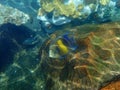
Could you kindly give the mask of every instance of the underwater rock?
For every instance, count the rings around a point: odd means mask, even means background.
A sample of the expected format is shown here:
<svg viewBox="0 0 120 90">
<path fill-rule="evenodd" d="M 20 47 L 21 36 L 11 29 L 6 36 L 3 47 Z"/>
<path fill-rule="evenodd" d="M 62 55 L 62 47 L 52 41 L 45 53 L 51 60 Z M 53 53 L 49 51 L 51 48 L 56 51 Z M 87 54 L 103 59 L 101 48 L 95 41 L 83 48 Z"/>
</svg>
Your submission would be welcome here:
<svg viewBox="0 0 120 90">
<path fill-rule="evenodd" d="M 100 89 L 109 83 L 115 77 L 120 75 L 120 60 L 119 62 L 120 56 L 120 23 L 107 23 L 109 24 L 95 25 L 86 25 L 74 27 L 68 27 L 60 31 L 58 31 L 52 34 L 50 38 L 44 43 L 40 50 L 41 58 L 41 68 L 45 76 L 45 86 L 51 90 L 98 90 Z M 72 48 L 70 44 L 71 42 L 71 38 L 75 39 L 74 40 L 74 46 L 76 46 L 76 49 L 72 50 L 71 48 Z M 52 83 L 49 87 L 47 83 Z M 63 35 L 68 35 L 66 39 L 66 36 Z"/>
<path fill-rule="evenodd" d="M 106 86 L 102 89 L 100 90 L 119 90 L 120 88 L 120 81 L 114 81 L 116 82 L 112 82 Z"/>
<path fill-rule="evenodd" d="M 13 24 L 9 24 L 11 23 L 7 24 L 4 24 L 0 26 L 0 65 L 1 63 L 0 68 L 0 72 L 4 71 L 4 70 L 10 66 L 14 61 L 13 60 L 14 56 L 16 53 L 17 52 L 23 48 L 24 48 L 23 43 L 24 41 L 32 35 L 34 35 L 33 31 L 27 27 L 23 25 L 17 26 Z M 35 40 L 34 41 L 35 43 Z"/>
<path fill-rule="evenodd" d="M 27 39 L 23 42 L 23 45 L 30 46 L 37 44 L 37 43 L 41 41 L 39 40 L 41 39 L 39 35 L 35 35 L 37 36 L 31 37 Z"/>
<path fill-rule="evenodd" d="M 96 19 L 101 19 L 101 21 L 105 19 L 106 18 L 110 19 L 110 17 L 115 15 L 116 5 L 116 1 L 114 0 L 64 0 L 66 1 L 62 0 L 49 0 L 43 1 L 45 0 L 39 0 L 40 5 L 40 9 L 38 11 L 38 16 L 37 18 L 43 22 L 43 24 L 44 22 L 47 28 L 48 24 L 58 25 L 62 25 L 70 22 L 76 19 L 81 20 L 79 21 L 87 20 L 91 14 L 97 12 L 97 16 L 93 16 L 91 17 L 96 17 Z M 92 22 L 92 19 L 91 20 Z"/>
<path fill-rule="evenodd" d="M 12 30 L 7 29 L 13 37 L 10 39 L 13 39 L 14 34 L 17 38 L 21 38 L 20 39 L 16 39 L 17 43 L 15 42 L 19 48 L 19 52 L 18 50 L 14 55 L 12 59 L 13 62 L 6 69 L 1 72 L 0 73 L 0 90 L 15 90 L 19 88 L 21 90 L 28 90 L 26 89 L 33 90 L 104 90 L 106 89 L 108 84 L 112 83 L 115 81 L 120 80 L 120 60 L 119 62 L 120 56 L 120 23 L 116 22 L 117 23 L 110 23 L 98 25 L 94 24 L 88 25 L 75 26 L 77 27 L 70 26 L 53 33 L 44 43 L 41 42 L 30 48 L 25 48 L 22 44 L 23 40 L 28 37 L 25 28 L 23 29 L 24 28 L 19 29 L 18 27 L 14 28 L 12 26 Z M 31 40 L 28 40 L 27 44 L 32 44 L 31 41 L 32 40 L 34 41 L 34 39 L 30 39 Z M 18 37 L 20 36 L 17 34 L 23 35 L 22 37 Z M 8 33 L 3 36 L 8 36 Z M 24 36 L 25 34 L 25 38 L 23 38 Z M 111 85 L 111 87 L 115 87 L 113 86 Z M 17 28 L 18 30 L 15 29 Z M 29 31 L 31 30 L 26 30 Z M 12 49 L 14 48 L 9 48 Z"/>
<path fill-rule="evenodd" d="M 20 25 L 25 23 L 30 19 L 29 15 L 26 14 L 21 11 L 20 11 L 15 8 L 14 8 L 0 4 L 0 25 L 7 23 L 11 23 L 16 25 Z"/>
</svg>

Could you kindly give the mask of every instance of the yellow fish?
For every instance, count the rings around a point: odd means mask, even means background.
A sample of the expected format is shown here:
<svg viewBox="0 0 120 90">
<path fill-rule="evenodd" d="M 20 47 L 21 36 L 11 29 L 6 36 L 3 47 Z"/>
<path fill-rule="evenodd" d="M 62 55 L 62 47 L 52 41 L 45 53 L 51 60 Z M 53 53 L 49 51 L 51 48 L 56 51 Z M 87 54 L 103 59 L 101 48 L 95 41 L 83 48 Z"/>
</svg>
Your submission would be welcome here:
<svg viewBox="0 0 120 90">
<path fill-rule="evenodd" d="M 68 47 L 63 44 L 62 40 L 59 39 L 57 42 L 58 47 L 62 55 L 63 54 L 67 54 L 69 52 Z"/>
</svg>

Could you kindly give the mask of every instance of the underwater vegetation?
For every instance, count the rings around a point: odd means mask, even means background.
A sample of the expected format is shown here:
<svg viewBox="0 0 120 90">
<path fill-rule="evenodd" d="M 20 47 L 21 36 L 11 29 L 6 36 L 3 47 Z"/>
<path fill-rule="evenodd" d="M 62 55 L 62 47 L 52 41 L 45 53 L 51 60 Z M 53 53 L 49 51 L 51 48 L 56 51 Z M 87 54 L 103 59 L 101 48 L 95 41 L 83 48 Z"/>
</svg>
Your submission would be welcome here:
<svg viewBox="0 0 120 90">
<path fill-rule="evenodd" d="M 0 90 L 112 90 L 110 89 L 118 90 L 120 89 L 119 85 L 120 85 L 120 0 L 5 0 L 1 0 L 0 3 L 0 54 L 0 71 Z"/>
<path fill-rule="evenodd" d="M 18 90 L 24 90 L 28 89 L 33 90 L 107 90 L 106 88 L 112 87 L 113 88 L 119 88 L 116 86 L 110 85 L 116 82 L 117 86 L 118 85 L 116 81 L 120 79 L 119 77 L 120 73 L 120 63 L 119 59 L 120 57 L 119 53 L 120 43 L 120 22 L 115 22 L 117 23 L 109 23 L 98 25 L 100 24 L 90 24 L 73 27 L 71 26 L 67 27 L 62 30 L 57 31 L 50 35 L 50 37 L 44 41 L 42 45 L 39 43 L 31 48 L 26 48 L 21 45 L 23 44 L 16 44 L 21 46 L 18 51 L 14 54 L 13 61 L 5 71 L 0 73 L 0 89 L 5 90 L 15 90 L 19 88 Z"/>
<path fill-rule="evenodd" d="M 46 79 L 46 89 L 56 90 L 100 90 L 98 89 L 105 90 L 100 88 L 104 87 L 106 85 L 115 78 L 115 77 L 120 75 L 120 64 L 119 59 L 120 55 L 119 54 L 120 43 L 120 38 L 119 33 L 120 35 L 119 23 L 108 23 L 110 24 L 94 25 L 86 25 L 80 26 L 73 28 L 68 28 L 64 29 L 64 32 L 62 31 L 58 31 L 51 35 L 51 38 L 47 41 L 46 42 L 41 49 L 41 68 L 44 73 L 45 73 Z M 73 51 L 69 51 L 69 54 L 68 51 L 68 46 L 62 43 L 61 39 L 56 40 L 53 38 L 58 38 L 63 36 L 65 34 L 64 33 L 68 33 L 68 32 L 72 34 L 71 36 L 75 39 L 76 43 L 75 44 L 79 47 Z M 62 50 L 62 54 L 66 54 L 67 55 L 63 58 L 60 57 L 61 55 L 60 51 L 61 52 Z M 47 85 L 47 83 L 52 83 L 52 85 Z M 55 47 L 58 47 L 61 50 L 56 50 L 58 49 Z M 55 57 L 55 56 L 59 56 L 59 57 Z M 56 46 L 56 42 L 57 44 L 57 46 Z M 80 31 L 83 30 L 85 31 Z"/>
</svg>

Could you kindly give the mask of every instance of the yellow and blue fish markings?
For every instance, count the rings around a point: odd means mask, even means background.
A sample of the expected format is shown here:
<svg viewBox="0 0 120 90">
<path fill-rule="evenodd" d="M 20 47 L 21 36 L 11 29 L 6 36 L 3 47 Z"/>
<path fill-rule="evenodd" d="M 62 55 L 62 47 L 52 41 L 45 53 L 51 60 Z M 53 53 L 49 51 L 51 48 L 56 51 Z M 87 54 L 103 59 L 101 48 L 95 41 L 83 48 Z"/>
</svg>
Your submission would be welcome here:
<svg viewBox="0 0 120 90">
<path fill-rule="evenodd" d="M 71 53 L 75 51 L 77 48 L 78 47 L 75 39 L 71 34 L 67 33 L 59 37 L 56 41 L 56 45 L 57 45 L 56 49 L 60 57 L 61 58 L 67 57 L 65 56 L 68 55 L 71 51 Z"/>
<path fill-rule="evenodd" d="M 57 42 L 58 48 L 60 51 L 60 53 L 64 55 L 68 53 L 69 51 L 68 47 L 65 45 L 64 44 L 62 40 L 60 38 Z"/>
<path fill-rule="evenodd" d="M 70 33 L 67 33 L 63 35 L 62 38 L 68 43 L 68 47 L 73 51 L 77 49 L 77 45 L 74 37 L 70 37 L 69 34 Z"/>
</svg>

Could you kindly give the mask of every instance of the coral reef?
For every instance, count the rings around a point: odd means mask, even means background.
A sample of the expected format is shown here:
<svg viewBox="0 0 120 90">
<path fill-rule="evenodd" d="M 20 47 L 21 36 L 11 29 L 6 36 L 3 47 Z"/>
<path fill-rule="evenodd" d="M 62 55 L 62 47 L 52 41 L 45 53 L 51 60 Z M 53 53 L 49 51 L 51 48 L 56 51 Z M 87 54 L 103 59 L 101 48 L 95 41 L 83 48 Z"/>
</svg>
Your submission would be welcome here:
<svg viewBox="0 0 120 90">
<path fill-rule="evenodd" d="M 119 52 L 120 44 L 120 24 L 118 23 L 108 23 L 110 24 L 96 25 L 85 25 L 73 28 L 69 28 L 63 29 L 65 31 L 58 31 L 51 35 L 51 38 L 44 43 L 43 46 L 40 51 L 42 53 L 41 56 L 41 68 L 46 77 L 46 85 L 45 89 L 58 90 L 99 90 L 99 89 L 109 83 L 105 83 L 108 82 L 120 74 L 120 64 L 119 60 L 120 56 Z M 69 33 L 71 37 L 72 35 L 76 41 L 77 46 L 78 46 L 76 50 L 75 51 L 71 51 L 66 55 L 63 57 L 50 57 L 51 52 L 49 52 L 49 51 L 57 49 L 56 43 L 61 37 L 65 33 Z M 54 52 L 59 54 L 59 51 L 55 52 L 56 51 L 52 51 Z"/>
<path fill-rule="evenodd" d="M 40 32 L 41 29 L 39 23 L 39 22 L 36 17 L 36 14 L 39 8 L 39 3 L 38 5 L 37 0 L 0 0 L 0 4 L 12 7 L 17 9 L 23 12 L 24 12 L 24 13 L 29 15 L 30 19 L 25 25 L 34 31 L 38 31 L 39 30 Z"/>
<path fill-rule="evenodd" d="M 33 34 L 29 33 L 29 35 L 24 32 L 20 33 L 19 27 L 13 27 L 10 29 L 11 24 L 7 29 L 7 31 L 12 31 L 10 35 L 6 34 L 6 30 L 3 30 L 5 26 L 1 29 L 0 36 L 2 38 L 6 37 L 5 39 L 13 43 L 8 45 L 6 47 L 3 51 L 7 49 L 10 45 L 10 50 L 15 53 L 11 59 L 8 54 L 8 58 L 13 61 L 4 71 L 0 72 L 0 90 L 60 90 L 102 90 L 119 89 L 120 82 L 116 80 L 120 80 L 120 46 L 120 22 L 102 24 L 100 25 L 93 24 L 78 26 L 74 26 L 73 28 L 73 23 L 70 22 L 72 21 L 78 24 L 78 22 L 81 23 L 81 21 L 86 22 L 90 21 L 94 23 L 93 19 L 99 22 L 100 20 L 103 21 L 110 18 L 110 20 L 120 21 L 120 16 L 118 8 L 120 8 L 120 0 L 39 0 L 40 5 L 40 9 L 38 11 L 38 19 L 41 19 L 40 25 L 38 23 L 39 22 L 36 17 L 36 11 L 39 7 L 37 5 L 35 0 L 2 0 L 7 4 L 13 6 L 11 7 L 0 4 L 0 25 L 7 23 L 11 23 L 13 24 L 20 25 L 26 23 L 30 18 L 31 20 L 28 26 L 32 28 L 37 34 L 34 38 Z M 49 29 L 54 28 L 52 25 L 56 26 L 58 31 L 53 33 Z M 48 31 L 47 34 L 42 32 L 46 26 Z M 18 10 L 22 10 L 28 13 L 30 17 L 26 14 Z M 17 9 L 13 7 L 15 4 L 18 5 Z M 62 24 L 71 23 L 64 26 L 62 28 Z M 22 31 L 26 31 L 25 28 L 21 27 Z M 43 26 L 42 31 L 39 26 L 41 25 Z M 7 44 L 5 43 L 2 45 L 0 43 L 1 47 L 5 45 Z M 4 55 L 1 59 L 5 61 Z M 52 35 L 48 36 L 49 31 Z M 11 48 L 14 44 L 15 49 Z M 17 28 L 17 34 L 15 32 Z M 23 37 L 25 40 L 24 42 Z"/>
<path fill-rule="evenodd" d="M 85 3 L 84 1 L 76 0 L 71 1 L 69 0 L 68 1 L 58 0 L 48 1 L 50 0 L 43 1 L 45 0 L 40 0 L 40 5 L 41 7 L 38 12 L 38 18 L 42 20 L 43 20 L 43 17 L 41 17 L 47 14 L 47 13 L 51 13 L 51 12 L 53 13 L 52 20 L 50 23 L 51 23 L 58 25 L 63 24 L 69 22 L 70 22 L 71 19 L 79 18 L 80 19 L 87 18 L 90 14 L 90 13 L 96 9 L 97 3 L 95 0 L 93 0 L 90 2 L 94 1 L 94 3 L 87 3 L 87 5 L 83 4 Z M 63 17 L 65 18 L 64 21 L 62 21 L 63 19 L 57 17 Z M 58 21 L 57 24 L 56 24 L 57 23 L 52 21 L 54 21 Z M 67 16 L 69 19 L 70 20 L 67 20 Z"/>
<path fill-rule="evenodd" d="M 7 23 L 11 23 L 16 25 L 20 25 L 25 23 L 30 19 L 29 15 L 28 15 L 24 13 L 23 12 L 11 7 L 0 4 L 0 25 Z"/>
<path fill-rule="evenodd" d="M 100 4 L 102 5 L 106 5 L 111 1 L 109 0 L 100 0 Z"/>
<path fill-rule="evenodd" d="M 12 37 L 14 43 L 18 48 L 18 52 L 17 50 L 13 57 L 13 61 L 5 71 L 1 72 L 0 73 L 0 90 L 15 90 L 19 88 L 19 90 L 24 90 L 28 89 L 33 90 L 83 90 L 96 90 L 103 89 L 103 90 L 107 88 L 107 86 L 110 82 L 113 83 L 114 77 L 117 81 L 120 77 L 117 78 L 115 77 L 120 75 L 120 60 L 119 62 L 120 54 L 120 22 L 115 22 L 117 23 L 112 23 L 97 25 L 96 24 L 77 26 L 76 27 L 70 26 L 68 27 L 53 33 L 43 44 L 40 42 L 33 47 L 29 48 L 24 48 L 24 45 L 20 43 L 21 41 Z M 60 40 L 63 42 L 56 43 Z M 16 27 L 13 32 L 15 33 L 16 29 Z M 21 30 L 17 30 L 19 33 L 20 31 Z M 22 31 L 26 31 L 24 30 L 22 29 Z M 10 31 L 12 30 L 8 30 L 6 31 Z M 64 52 L 64 48 L 66 49 Z M 111 85 L 111 87 L 115 87 L 113 86 Z M 1 36 L 3 36 L 2 33 Z M 21 38 L 23 37 L 18 37 Z"/>
<path fill-rule="evenodd" d="M 79 13 L 76 9 L 76 7 L 73 2 L 70 3 L 65 5 L 64 2 L 65 4 L 65 2 L 61 0 L 62 1 L 58 0 L 53 0 L 52 2 L 48 0 L 48 1 L 45 2 L 41 0 L 40 2 L 42 7 L 42 9 L 39 13 L 38 15 L 40 15 L 45 12 L 51 12 L 54 10 L 54 15 L 57 16 L 64 15 L 62 16 L 67 16 L 68 17 L 69 16 L 74 18 L 79 16 Z M 83 6 L 81 6 L 83 5 L 79 6 L 79 11 L 81 9 L 82 11 Z M 42 12 L 43 10 L 44 12 Z"/>
<path fill-rule="evenodd" d="M 115 8 L 116 4 L 116 1 L 110 0 L 99 0 L 101 1 L 95 0 L 64 0 L 66 1 L 62 0 L 49 0 L 43 1 L 45 0 L 40 0 L 40 9 L 38 11 L 38 16 L 37 18 L 41 20 L 45 25 L 46 27 L 50 25 L 50 24 L 57 25 L 62 25 L 70 22 L 76 19 L 81 20 L 79 21 L 83 21 L 89 19 L 90 21 L 90 17 L 96 17 L 91 15 L 95 15 L 93 13 L 97 12 L 97 19 L 106 20 L 104 19 L 108 19 L 114 14 L 115 16 L 114 10 L 115 12 L 116 6 Z M 91 20 L 92 22 L 92 19 Z"/>
</svg>

